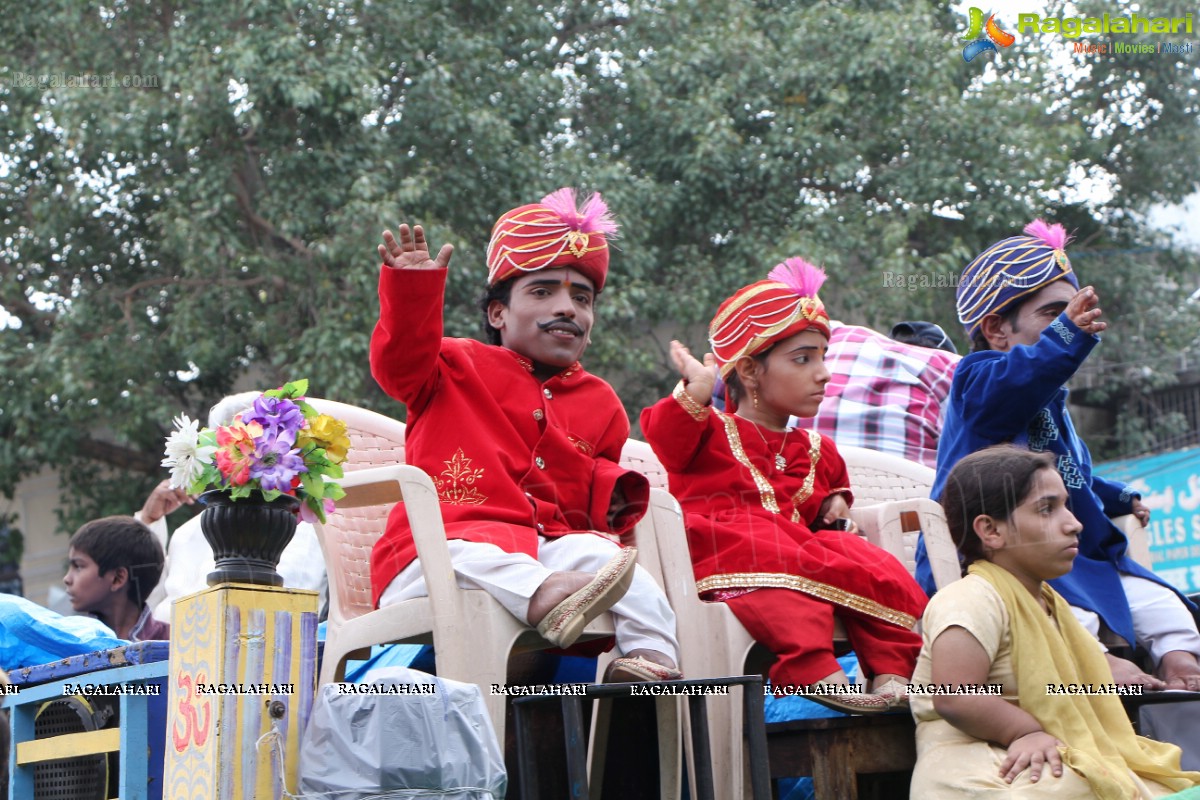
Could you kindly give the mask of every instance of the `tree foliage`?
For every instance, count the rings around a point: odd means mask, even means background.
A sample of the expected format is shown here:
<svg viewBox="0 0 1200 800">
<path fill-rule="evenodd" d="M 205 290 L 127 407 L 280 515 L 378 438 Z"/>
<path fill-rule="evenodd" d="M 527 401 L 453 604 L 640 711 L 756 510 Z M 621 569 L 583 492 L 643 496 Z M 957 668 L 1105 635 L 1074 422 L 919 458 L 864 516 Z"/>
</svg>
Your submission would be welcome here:
<svg viewBox="0 0 1200 800">
<path fill-rule="evenodd" d="M 1196 315 L 1181 301 L 1197 263 L 1148 231 L 1141 219 L 1151 203 L 1177 201 L 1197 188 L 1197 68 L 1187 60 L 1169 56 L 1083 57 L 1057 36 L 1024 36 L 1000 56 L 962 62 L 962 20 L 940 3 L 635 0 L 618 4 L 579 0 L 524 7 L 484 0 L 377 2 L 218 0 L 188 6 L 133 0 L 98 7 L 59 0 L 0 19 L 0 44 L 9 57 L 0 69 L 1 304 L 9 327 L 0 330 L 0 492 L 43 465 L 61 468 L 72 502 L 63 522 L 134 509 L 158 478 L 162 437 L 180 411 L 197 416 L 229 390 L 309 377 L 314 394 L 401 414 L 370 380 L 366 347 L 376 311 L 374 246 L 381 228 L 406 219 L 425 223 L 431 241 L 456 243 L 448 294 L 448 332 L 474 336 L 488 227 L 500 212 L 566 184 L 601 190 L 624 225 L 588 366 L 615 383 L 633 414 L 671 385 L 664 344 L 678 335 L 700 348 L 704 327 L 720 299 L 792 254 L 827 265 L 826 303 L 841 319 L 884 327 L 901 318 L 931 318 L 954 330 L 952 278 L 978 249 L 1040 215 L 1062 221 L 1078 234 L 1071 251 L 1086 281 L 1097 283 L 1115 325 L 1103 348 L 1139 353 L 1164 381 L 1171 371 L 1155 361 L 1188 344 Z M 137 77 L 142 88 L 64 85 L 106 78 Z M 1169 0 L 1155 14 L 1185 13 L 1181 1 Z M 1115 374 L 1113 393 L 1137 384 Z"/>
</svg>

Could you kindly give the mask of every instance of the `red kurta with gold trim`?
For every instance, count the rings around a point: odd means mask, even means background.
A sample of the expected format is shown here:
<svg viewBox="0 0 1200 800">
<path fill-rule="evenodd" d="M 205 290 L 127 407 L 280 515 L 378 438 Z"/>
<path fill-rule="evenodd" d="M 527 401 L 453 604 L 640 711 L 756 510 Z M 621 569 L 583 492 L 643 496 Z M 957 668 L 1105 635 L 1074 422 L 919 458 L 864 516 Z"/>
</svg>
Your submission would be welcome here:
<svg viewBox="0 0 1200 800">
<path fill-rule="evenodd" d="M 538 537 L 600 531 L 619 536 L 630 531 L 646 510 L 650 488 L 642 475 L 622 469 L 618 462 L 630 429 L 624 408 L 611 387 L 576 364 L 542 383 L 533 376 L 529 362 L 513 351 L 467 339 L 442 338 L 444 270 L 406 270 L 383 267 L 379 279 L 380 317 L 371 340 L 371 372 L 386 393 L 407 405 L 406 461 L 428 472 L 438 491 L 448 538 L 491 543 L 508 552 L 537 556 Z M 403 503 L 396 506 L 371 557 L 373 594 L 376 604 L 390 581 L 417 556 Z M 608 524 L 612 495 L 619 484 L 627 501 Z"/>
<path fill-rule="evenodd" d="M 899 561 L 855 534 L 836 531 L 810 531 L 822 504 L 831 494 L 842 493 L 852 502 L 846 466 L 831 439 L 811 431 L 772 432 L 734 415 L 726 415 L 711 409 L 693 415 L 672 396 L 641 412 L 641 429 L 669 474 L 671 492 L 682 505 L 698 592 L 707 599 L 719 599 L 722 591 L 764 588 L 791 589 L 911 629 L 925 607 L 926 597 Z M 776 453 L 786 461 L 786 470 L 776 468 Z"/>
</svg>

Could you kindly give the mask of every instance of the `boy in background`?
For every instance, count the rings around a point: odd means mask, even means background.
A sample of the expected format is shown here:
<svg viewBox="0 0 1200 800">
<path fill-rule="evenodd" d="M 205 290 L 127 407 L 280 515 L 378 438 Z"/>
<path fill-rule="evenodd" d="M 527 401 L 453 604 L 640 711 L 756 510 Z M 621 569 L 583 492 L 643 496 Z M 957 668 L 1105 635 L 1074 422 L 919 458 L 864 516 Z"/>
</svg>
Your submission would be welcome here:
<svg viewBox="0 0 1200 800">
<path fill-rule="evenodd" d="M 69 541 L 68 568 L 63 581 L 73 609 L 77 612 L 91 614 L 109 626 L 119 638 L 135 642 L 169 639 L 170 624 L 153 619 L 146 601 L 163 573 L 164 557 L 162 546 L 146 526 L 130 516 L 111 516 L 85 523 Z"/>
</svg>

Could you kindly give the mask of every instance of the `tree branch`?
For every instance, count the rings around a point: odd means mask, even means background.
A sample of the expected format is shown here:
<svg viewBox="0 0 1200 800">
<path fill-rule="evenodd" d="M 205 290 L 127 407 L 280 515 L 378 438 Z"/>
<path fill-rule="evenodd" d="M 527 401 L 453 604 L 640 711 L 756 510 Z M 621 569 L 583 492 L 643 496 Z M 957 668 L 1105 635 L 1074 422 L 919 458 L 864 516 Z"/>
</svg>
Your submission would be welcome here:
<svg viewBox="0 0 1200 800">
<path fill-rule="evenodd" d="M 156 286 L 171 285 L 187 287 L 233 286 L 243 288 L 269 282 L 276 288 L 282 288 L 284 281 L 276 276 L 263 276 L 245 279 L 183 279 L 176 276 L 169 276 L 143 280 L 133 284 L 121 294 L 117 301 L 127 326 L 132 326 L 132 304 L 136 294 L 145 289 Z"/>
<path fill-rule="evenodd" d="M 630 21 L 629 17 L 611 17 L 606 19 L 596 20 L 571 26 L 556 33 L 554 41 L 555 45 L 554 52 L 559 53 L 568 41 L 579 35 L 607 28 L 616 28 Z"/>
<path fill-rule="evenodd" d="M 296 238 L 283 233 L 269 221 L 260 215 L 254 210 L 251 192 L 244 172 L 235 171 L 233 176 L 234 180 L 234 191 L 239 207 L 250 226 L 251 230 L 262 234 L 285 245 L 292 251 L 306 260 L 311 260 L 313 255 L 304 242 Z M 253 156 L 248 152 L 248 158 Z"/>
<path fill-rule="evenodd" d="M 89 437 L 80 442 L 78 453 L 82 456 L 122 470 L 130 470 L 149 475 L 155 475 L 162 471 L 159 456 L 110 442 L 97 440 Z"/>
</svg>

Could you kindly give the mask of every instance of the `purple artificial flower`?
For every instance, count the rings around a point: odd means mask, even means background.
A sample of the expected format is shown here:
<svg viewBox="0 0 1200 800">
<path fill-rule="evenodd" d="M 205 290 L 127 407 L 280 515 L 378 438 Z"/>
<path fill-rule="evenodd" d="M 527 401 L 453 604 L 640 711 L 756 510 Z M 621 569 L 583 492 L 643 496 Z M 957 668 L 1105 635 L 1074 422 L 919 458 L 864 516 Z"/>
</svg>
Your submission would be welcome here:
<svg viewBox="0 0 1200 800">
<path fill-rule="evenodd" d="M 286 429 L 275 431 L 265 429 L 263 435 L 257 442 L 250 473 L 251 478 L 259 481 L 263 490 L 292 493 L 296 476 L 308 471 L 299 449 L 294 449 L 296 433 Z"/>
<path fill-rule="evenodd" d="M 315 524 L 322 521 L 315 511 L 310 506 L 311 499 L 300 504 L 299 517 L 301 521 Z M 335 503 L 332 499 L 325 498 L 320 501 L 322 506 L 323 511 L 326 516 L 333 513 L 336 508 Z"/>
<path fill-rule="evenodd" d="M 262 395 L 255 400 L 251 409 L 243 413 L 242 418 L 243 423 L 256 422 L 262 426 L 265 434 L 275 435 L 283 431 L 291 432 L 294 442 L 295 434 L 305 425 L 305 419 L 300 407 L 288 399 L 276 398 Z"/>
</svg>

